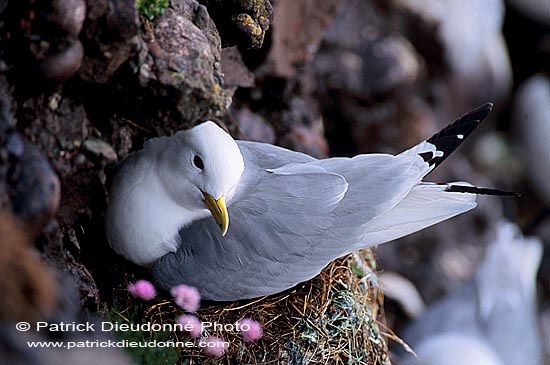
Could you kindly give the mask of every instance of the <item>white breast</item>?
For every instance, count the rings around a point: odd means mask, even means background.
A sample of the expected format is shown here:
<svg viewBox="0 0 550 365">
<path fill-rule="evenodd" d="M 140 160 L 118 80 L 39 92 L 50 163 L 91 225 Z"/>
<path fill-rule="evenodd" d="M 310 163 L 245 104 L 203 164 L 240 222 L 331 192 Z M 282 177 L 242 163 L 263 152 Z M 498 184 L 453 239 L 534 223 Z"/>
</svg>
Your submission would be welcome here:
<svg viewBox="0 0 550 365">
<path fill-rule="evenodd" d="M 208 214 L 206 210 L 202 213 L 192 212 L 178 205 L 168 197 L 155 173 L 155 169 L 151 169 L 150 161 L 146 161 L 138 156 L 132 156 L 132 160 L 126 162 L 113 183 L 109 206 L 106 213 L 106 227 L 107 237 L 112 248 L 119 254 L 138 265 L 147 266 L 166 254 L 177 250 L 177 243 L 175 238 L 180 228 L 199 218 Z"/>
</svg>

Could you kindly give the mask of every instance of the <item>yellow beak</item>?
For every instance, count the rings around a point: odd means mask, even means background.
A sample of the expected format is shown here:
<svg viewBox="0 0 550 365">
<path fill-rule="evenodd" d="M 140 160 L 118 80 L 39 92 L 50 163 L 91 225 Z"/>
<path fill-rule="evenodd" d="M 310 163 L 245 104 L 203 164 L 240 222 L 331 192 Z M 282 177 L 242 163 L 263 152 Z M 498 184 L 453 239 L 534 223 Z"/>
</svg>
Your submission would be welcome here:
<svg viewBox="0 0 550 365">
<path fill-rule="evenodd" d="M 210 194 L 203 192 L 204 197 L 204 201 L 205 206 L 209 209 L 214 219 L 219 226 L 224 237 L 227 232 L 229 223 L 229 218 L 226 206 L 224 197 L 222 196 L 217 200 L 213 198 Z"/>
</svg>

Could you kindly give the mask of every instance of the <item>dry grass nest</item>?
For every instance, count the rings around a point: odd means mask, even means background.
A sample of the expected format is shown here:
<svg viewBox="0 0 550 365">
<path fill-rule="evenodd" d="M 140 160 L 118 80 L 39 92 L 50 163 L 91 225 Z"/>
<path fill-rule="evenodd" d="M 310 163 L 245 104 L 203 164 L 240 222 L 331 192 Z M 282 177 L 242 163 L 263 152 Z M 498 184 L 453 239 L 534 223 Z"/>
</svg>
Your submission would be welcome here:
<svg viewBox="0 0 550 365">
<path fill-rule="evenodd" d="M 229 342 L 229 347 L 223 356 L 216 358 L 204 355 L 199 346 L 181 349 L 180 360 L 183 364 L 361 364 L 389 364 L 386 338 L 391 335 L 381 331 L 382 305 L 383 297 L 381 289 L 376 285 L 375 260 L 371 250 L 366 249 L 337 260 L 329 265 L 315 278 L 283 293 L 250 300 L 227 303 L 203 303 L 203 307 L 195 313 L 200 321 L 219 325 L 214 329 L 207 329 L 202 333 L 207 336 L 217 336 Z M 175 323 L 175 319 L 184 312 L 170 300 L 158 300 L 147 303 L 142 314 L 141 323 Z M 259 321 L 263 327 L 263 338 L 256 342 L 247 344 L 232 325 L 246 317 Z M 168 336 L 172 341 L 195 341 L 184 332 L 174 331 Z M 120 311 L 121 318 L 127 318 L 132 306 Z"/>
</svg>

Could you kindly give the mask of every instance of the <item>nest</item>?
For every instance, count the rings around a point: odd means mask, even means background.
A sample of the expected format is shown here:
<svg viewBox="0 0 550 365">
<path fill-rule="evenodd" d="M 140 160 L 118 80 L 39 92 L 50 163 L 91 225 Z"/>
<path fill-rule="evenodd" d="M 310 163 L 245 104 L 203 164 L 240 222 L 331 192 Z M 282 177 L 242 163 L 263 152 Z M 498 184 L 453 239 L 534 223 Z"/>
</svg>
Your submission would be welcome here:
<svg viewBox="0 0 550 365">
<path fill-rule="evenodd" d="M 195 314 L 203 322 L 216 324 L 204 331 L 202 335 L 219 337 L 230 343 L 226 353 L 218 358 L 206 356 L 198 346 L 179 349 L 179 361 L 184 364 L 208 364 L 212 363 L 229 364 L 389 364 L 386 340 L 380 330 L 381 309 L 383 298 L 381 290 L 376 286 L 375 261 L 371 250 L 366 249 L 337 260 L 329 265 L 315 278 L 283 293 L 256 299 L 222 304 L 206 304 Z M 141 323 L 172 323 L 184 312 L 171 300 L 157 300 L 141 310 Z M 263 323 L 263 339 L 253 343 L 246 343 L 233 326 L 245 316 Z M 185 342 L 194 341 L 185 332 L 173 331 L 167 335 L 168 340 Z M 134 304 L 119 312 L 120 318 L 130 318 Z"/>
</svg>

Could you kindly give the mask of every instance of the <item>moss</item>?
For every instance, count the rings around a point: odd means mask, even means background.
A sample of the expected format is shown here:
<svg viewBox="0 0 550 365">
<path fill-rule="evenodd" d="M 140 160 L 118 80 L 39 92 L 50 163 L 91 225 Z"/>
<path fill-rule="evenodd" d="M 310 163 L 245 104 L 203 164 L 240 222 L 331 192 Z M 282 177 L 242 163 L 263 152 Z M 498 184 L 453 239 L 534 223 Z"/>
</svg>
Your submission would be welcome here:
<svg viewBox="0 0 550 365">
<path fill-rule="evenodd" d="M 138 11 L 139 15 L 143 15 L 150 20 L 154 19 L 157 16 L 163 14 L 165 10 L 169 4 L 168 0 L 136 0 L 136 4 Z"/>
</svg>

